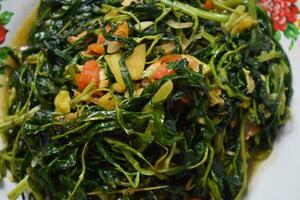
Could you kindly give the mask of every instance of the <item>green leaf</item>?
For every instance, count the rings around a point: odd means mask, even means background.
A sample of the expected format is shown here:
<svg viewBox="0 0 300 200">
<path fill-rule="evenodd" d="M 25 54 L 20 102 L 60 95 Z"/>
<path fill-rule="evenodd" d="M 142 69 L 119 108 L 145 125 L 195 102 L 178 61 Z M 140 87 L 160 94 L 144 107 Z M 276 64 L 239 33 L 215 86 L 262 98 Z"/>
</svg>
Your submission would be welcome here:
<svg viewBox="0 0 300 200">
<path fill-rule="evenodd" d="M 281 39 L 281 35 L 280 31 L 276 31 L 274 35 L 274 38 L 278 41 L 282 40 Z"/>
<path fill-rule="evenodd" d="M 299 31 L 296 25 L 291 23 L 288 23 L 287 28 L 284 32 L 284 35 L 289 39 L 297 40 L 297 39 L 299 32 Z"/>
<path fill-rule="evenodd" d="M 0 18 L 1 24 L 6 25 L 10 22 L 11 19 L 14 14 L 14 13 L 9 11 L 5 11 L 0 14 Z"/>
<path fill-rule="evenodd" d="M 6 61 L 6 60 L 8 57 L 9 48 L 7 47 L 1 47 L 0 50 L 0 65 L 3 65 Z M 0 69 L 0 73 L 1 75 L 1 71 Z"/>
<path fill-rule="evenodd" d="M 289 50 L 292 50 L 294 47 L 295 42 L 296 41 L 292 40 L 289 46 Z"/>
</svg>

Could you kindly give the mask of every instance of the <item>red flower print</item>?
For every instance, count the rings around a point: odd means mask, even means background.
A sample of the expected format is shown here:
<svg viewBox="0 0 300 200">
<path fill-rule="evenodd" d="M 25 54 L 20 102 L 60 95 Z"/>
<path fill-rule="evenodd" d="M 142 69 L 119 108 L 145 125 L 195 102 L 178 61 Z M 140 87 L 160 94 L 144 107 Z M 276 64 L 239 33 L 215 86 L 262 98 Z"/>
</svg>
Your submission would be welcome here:
<svg viewBox="0 0 300 200">
<path fill-rule="evenodd" d="M 273 20 L 273 25 L 274 29 L 280 31 L 284 31 L 287 27 L 287 23 L 293 23 L 297 21 L 297 15 L 299 10 L 297 6 L 294 4 L 298 1 L 296 0 L 260 0 L 259 6 L 260 5 L 262 6 L 261 7 L 267 11 Z"/>
<path fill-rule="evenodd" d="M 3 25 L 0 24 L 0 44 L 2 44 L 5 40 L 7 32 L 8 32 Z"/>
</svg>

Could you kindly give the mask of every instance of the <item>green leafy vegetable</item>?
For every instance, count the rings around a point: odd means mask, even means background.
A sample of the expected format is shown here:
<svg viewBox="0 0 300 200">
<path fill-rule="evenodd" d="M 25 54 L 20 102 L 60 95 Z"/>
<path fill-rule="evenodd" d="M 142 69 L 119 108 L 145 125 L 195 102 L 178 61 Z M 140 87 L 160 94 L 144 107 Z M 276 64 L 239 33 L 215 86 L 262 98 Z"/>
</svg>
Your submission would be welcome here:
<svg viewBox="0 0 300 200">
<path fill-rule="evenodd" d="M 90 0 L 60 1 L 42 0 L 36 22 L 27 45 L 18 50 L 3 47 L 0 52 L 0 61 L 3 65 L 8 57 L 20 66 L 13 70 L 9 78 L 9 108 L 0 125 L 0 130 L 9 143 L 1 150 L 0 159 L 1 179 L 5 176 L 6 169 L 10 170 L 14 179 L 19 184 L 7 195 L 12 200 L 28 191 L 30 199 L 190 199 L 241 199 L 247 190 L 248 168 L 256 158 L 258 152 L 269 152 L 279 129 L 289 117 L 289 104 L 292 94 L 290 65 L 287 57 L 278 43 L 267 15 L 257 8 L 254 1 L 245 2 L 238 0 L 212 1 L 216 9 L 205 10 L 202 1 L 183 1 L 160 0 L 134 1 Z M 144 70 L 143 75 L 132 78 L 127 63 Z M 126 58 L 134 53 L 143 57 L 126 63 Z M 135 48 L 142 43 L 146 48 Z M 6 13 L 5 19 L 9 20 L 10 14 Z"/>
</svg>

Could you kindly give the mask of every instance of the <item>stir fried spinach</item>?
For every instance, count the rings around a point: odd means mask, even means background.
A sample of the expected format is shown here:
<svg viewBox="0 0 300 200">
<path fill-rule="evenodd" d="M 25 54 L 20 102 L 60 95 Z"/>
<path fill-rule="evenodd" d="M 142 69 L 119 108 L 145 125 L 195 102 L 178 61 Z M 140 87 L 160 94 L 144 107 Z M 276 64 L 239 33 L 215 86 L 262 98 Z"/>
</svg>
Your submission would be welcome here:
<svg viewBox="0 0 300 200">
<path fill-rule="evenodd" d="M 258 152 L 269 152 L 279 129 L 289 117 L 289 104 L 292 94 L 290 64 L 284 52 L 276 40 L 268 18 L 265 13 L 255 6 L 252 0 L 247 5 L 238 0 L 214 1 L 215 10 L 205 10 L 201 1 L 146 0 L 142 1 L 96 0 L 42 0 L 38 16 L 26 47 L 8 50 L 11 57 L 19 66 L 10 74 L 8 112 L 0 126 L 0 131 L 6 135 L 8 144 L 0 153 L 1 178 L 5 177 L 5 170 L 9 169 L 18 185 L 8 196 L 12 200 L 29 190 L 29 198 L 34 199 L 221 199 L 241 199 L 247 190 L 248 168 L 255 159 Z M 91 60 L 97 69 L 95 74 L 91 69 Z"/>
</svg>

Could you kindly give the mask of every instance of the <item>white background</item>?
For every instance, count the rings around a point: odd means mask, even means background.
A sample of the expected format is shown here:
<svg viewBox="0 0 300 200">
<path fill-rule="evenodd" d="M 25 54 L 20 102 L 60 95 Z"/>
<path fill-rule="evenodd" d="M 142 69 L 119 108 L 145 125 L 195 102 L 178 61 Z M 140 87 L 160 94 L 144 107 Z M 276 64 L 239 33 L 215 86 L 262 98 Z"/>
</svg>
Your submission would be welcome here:
<svg viewBox="0 0 300 200">
<path fill-rule="evenodd" d="M 251 179 L 247 196 L 244 198 L 247 200 L 300 200 L 300 106 L 296 104 L 300 103 L 300 78 L 298 78 L 300 73 L 300 41 L 296 42 L 294 50 L 288 51 L 288 41 L 282 40 L 283 45 L 288 53 L 292 65 L 294 78 L 293 77 L 294 94 L 291 107 L 292 109 L 293 117 L 282 130 L 282 132 L 275 142 L 274 149 L 270 157 L 259 165 Z M 10 32 L 8 35 L 8 42 L 14 36 L 14 32 L 19 28 L 23 21 L 33 8 L 36 1 L 38 0 L 7 0 L 2 2 L 2 10 L 12 10 L 15 14 L 12 21 L 8 26 Z M 6 180 L 0 184 L 0 199 L 3 200 L 7 199 L 6 195 L 13 185 Z"/>
</svg>

